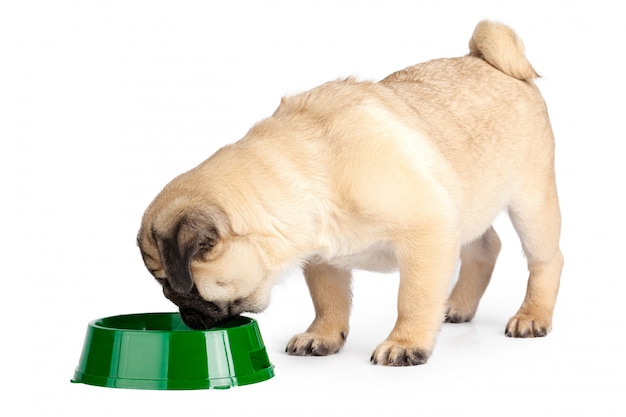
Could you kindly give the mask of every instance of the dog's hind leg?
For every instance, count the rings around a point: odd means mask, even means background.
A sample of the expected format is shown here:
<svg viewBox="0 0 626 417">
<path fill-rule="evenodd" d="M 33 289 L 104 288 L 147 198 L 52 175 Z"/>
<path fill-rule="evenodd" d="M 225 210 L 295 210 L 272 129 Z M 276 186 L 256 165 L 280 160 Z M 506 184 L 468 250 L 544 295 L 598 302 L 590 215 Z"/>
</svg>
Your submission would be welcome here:
<svg viewBox="0 0 626 417">
<path fill-rule="evenodd" d="M 461 266 L 458 280 L 448 299 L 446 322 L 457 323 L 470 321 L 474 317 L 480 301 L 490 281 L 501 246 L 500 238 L 491 226 L 481 237 L 463 246 L 461 250 Z"/>
<path fill-rule="evenodd" d="M 315 310 L 315 319 L 305 333 L 295 335 L 287 345 L 286 352 L 293 355 L 306 356 L 312 355 L 321 356 L 337 353 L 344 344 L 348 334 L 352 298 L 351 291 L 351 271 L 324 264 L 309 264 L 304 269 L 304 274 L 313 302 Z"/>
<path fill-rule="evenodd" d="M 547 335 L 552 326 L 552 318 L 557 296 L 563 264 L 563 257 L 559 247 L 561 220 L 560 211 L 553 171 L 548 173 L 539 180 L 535 181 L 527 181 L 525 191 L 515 198 L 509 208 L 509 214 L 520 239 L 528 262 L 529 276 L 526 295 L 522 305 L 518 311 L 509 321 L 506 327 L 505 334 L 511 337 L 539 337 Z"/>
</svg>

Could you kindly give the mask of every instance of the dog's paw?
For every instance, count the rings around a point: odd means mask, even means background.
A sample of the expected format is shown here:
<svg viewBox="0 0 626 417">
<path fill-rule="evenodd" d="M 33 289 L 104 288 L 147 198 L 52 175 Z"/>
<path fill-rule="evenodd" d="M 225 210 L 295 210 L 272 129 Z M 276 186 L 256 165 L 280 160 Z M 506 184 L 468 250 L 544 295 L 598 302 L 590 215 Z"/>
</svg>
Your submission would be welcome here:
<svg viewBox="0 0 626 417">
<path fill-rule="evenodd" d="M 373 353 L 370 359 L 372 363 L 377 365 L 398 366 L 412 366 L 425 364 L 430 356 L 430 352 L 422 348 L 413 346 L 409 346 L 392 342 L 386 341 L 379 345 Z"/>
<path fill-rule="evenodd" d="M 548 319 L 543 319 L 522 314 L 517 314 L 510 319 L 505 330 L 505 335 L 509 337 L 521 338 L 544 337 L 551 331 L 551 321 Z"/>
<path fill-rule="evenodd" d="M 315 332 L 306 332 L 294 336 L 289 342 L 285 350 L 289 355 L 304 356 L 324 356 L 336 353 L 343 347 L 348 333 L 341 332 L 335 337 L 328 337 Z"/>
<path fill-rule="evenodd" d="M 460 308 L 457 306 L 449 305 L 445 315 L 445 322 L 450 323 L 461 323 L 468 322 L 472 320 L 475 314 L 475 309 L 468 309 Z"/>
</svg>

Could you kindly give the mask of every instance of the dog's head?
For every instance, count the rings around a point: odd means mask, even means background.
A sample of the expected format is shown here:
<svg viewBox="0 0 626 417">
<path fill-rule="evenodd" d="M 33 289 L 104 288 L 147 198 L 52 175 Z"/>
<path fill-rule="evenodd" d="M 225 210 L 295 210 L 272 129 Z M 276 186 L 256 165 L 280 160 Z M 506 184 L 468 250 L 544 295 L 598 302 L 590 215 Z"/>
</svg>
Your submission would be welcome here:
<svg viewBox="0 0 626 417">
<path fill-rule="evenodd" d="M 170 193 L 166 189 L 155 200 L 145 212 L 137 240 L 146 267 L 162 286 L 164 295 L 178 306 L 183 320 L 189 326 L 195 329 L 207 329 L 244 312 L 261 312 L 269 302 L 271 285 L 260 248 L 252 237 L 237 235 L 231 230 L 226 213 L 214 205 L 194 202 L 188 197 Z"/>
</svg>

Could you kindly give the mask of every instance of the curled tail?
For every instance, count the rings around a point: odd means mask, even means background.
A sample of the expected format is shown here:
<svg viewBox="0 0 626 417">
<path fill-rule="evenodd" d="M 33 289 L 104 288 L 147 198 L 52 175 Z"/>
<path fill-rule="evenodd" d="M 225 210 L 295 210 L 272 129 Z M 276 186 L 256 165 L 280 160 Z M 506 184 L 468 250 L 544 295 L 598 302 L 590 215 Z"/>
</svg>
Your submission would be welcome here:
<svg viewBox="0 0 626 417">
<path fill-rule="evenodd" d="M 488 21 L 480 21 L 476 27 L 472 37 L 469 42 L 470 55 L 478 57 L 487 62 L 502 72 L 508 75 L 521 80 L 530 80 L 539 77 L 524 54 L 524 47 L 522 42 L 511 28 L 502 24 Z"/>
</svg>

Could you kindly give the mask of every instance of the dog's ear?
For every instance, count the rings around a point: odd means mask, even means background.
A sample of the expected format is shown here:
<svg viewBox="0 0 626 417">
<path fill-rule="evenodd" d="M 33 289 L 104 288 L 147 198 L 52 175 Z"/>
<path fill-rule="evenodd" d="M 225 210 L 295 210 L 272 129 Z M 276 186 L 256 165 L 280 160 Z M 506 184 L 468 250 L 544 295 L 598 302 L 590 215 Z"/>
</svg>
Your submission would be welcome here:
<svg viewBox="0 0 626 417">
<path fill-rule="evenodd" d="M 191 272 L 191 262 L 197 254 L 213 249 L 219 239 L 219 232 L 213 219 L 200 213 L 188 213 L 180 216 L 168 236 L 161 239 L 161 254 L 163 266 L 172 289 L 179 293 L 189 293 L 194 285 Z"/>
</svg>

